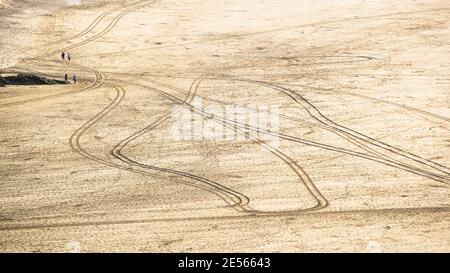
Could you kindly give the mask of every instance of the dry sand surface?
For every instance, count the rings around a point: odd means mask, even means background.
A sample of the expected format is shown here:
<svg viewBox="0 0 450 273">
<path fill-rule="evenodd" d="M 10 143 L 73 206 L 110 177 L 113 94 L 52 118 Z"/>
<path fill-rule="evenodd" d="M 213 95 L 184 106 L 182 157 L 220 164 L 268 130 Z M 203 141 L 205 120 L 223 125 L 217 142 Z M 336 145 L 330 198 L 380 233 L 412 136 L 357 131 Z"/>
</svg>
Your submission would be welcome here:
<svg viewBox="0 0 450 273">
<path fill-rule="evenodd" d="M 0 86 L 0 252 L 130 251 L 169 252 L 175 251 L 262 252 L 354 251 L 359 252 L 450 251 L 450 3 L 445 0 L 426 1 L 348 0 L 342 1 L 270 0 L 102 1 L 0 1 L 0 73 L 5 74 L 24 72 L 61 80 L 65 74 L 79 76 L 77 84 L 34 86 Z M 280 129 L 259 132 L 280 139 L 277 144 L 249 135 L 231 140 L 177 140 L 170 132 L 175 121 L 170 113 L 176 107 L 189 109 L 213 123 L 233 129 L 233 122 L 211 116 L 207 111 L 193 105 L 200 97 L 204 105 L 227 105 L 279 107 Z M 62 51 L 71 53 L 72 61 L 61 61 Z"/>
</svg>

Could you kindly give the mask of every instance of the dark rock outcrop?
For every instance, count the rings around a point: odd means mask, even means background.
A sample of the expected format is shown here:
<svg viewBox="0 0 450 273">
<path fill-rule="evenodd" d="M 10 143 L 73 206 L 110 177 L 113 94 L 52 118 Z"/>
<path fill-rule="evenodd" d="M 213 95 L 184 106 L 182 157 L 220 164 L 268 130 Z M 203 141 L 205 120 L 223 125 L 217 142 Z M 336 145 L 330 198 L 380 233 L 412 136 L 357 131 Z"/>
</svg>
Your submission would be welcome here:
<svg viewBox="0 0 450 273">
<path fill-rule="evenodd" d="M 0 87 L 7 85 L 48 85 L 63 84 L 67 84 L 67 82 L 61 80 L 49 79 L 44 77 L 31 74 L 25 74 L 21 73 L 13 76 L 8 76 L 4 77 L 0 76 Z"/>
</svg>

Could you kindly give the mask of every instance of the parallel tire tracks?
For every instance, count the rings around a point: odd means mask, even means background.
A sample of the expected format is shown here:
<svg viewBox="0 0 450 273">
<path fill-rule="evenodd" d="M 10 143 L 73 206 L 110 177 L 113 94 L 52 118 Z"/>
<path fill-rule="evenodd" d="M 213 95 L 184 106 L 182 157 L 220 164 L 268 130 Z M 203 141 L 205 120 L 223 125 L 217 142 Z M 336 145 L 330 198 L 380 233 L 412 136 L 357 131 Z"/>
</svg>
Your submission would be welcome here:
<svg viewBox="0 0 450 273">
<path fill-rule="evenodd" d="M 450 181 L 449 168 L 440 164 L 405 151 L 382 142 L 344 126 L 338 124 L 323 115 L 318 108 L 296 92 L 292 90 L 279 86 L 261 81 L 245 79 L 237 77 L 223 76 L 226 78 L 257 84 L 274 89 L 285 94 L 301 105 L 309 114 L 314 119 L 327 128 L 335 132 L 339 135 L 346 138 L 348 140 L 350 139 L 359 143 L 370 144 L 382 149 L 404 157 L 439 171 L 443 173 L 443 175 L 427 171 L 422 168 L 418 168 L 404 163 L 394 162 L 393 163 L 397 164 L 411 171 L 441 182 L 447 183 Z M 393 161 L 390 158 L 386 158 L 386 161 Z"/>
<path fill-rule="evenodd" d="M 316 201 L 316 205 L 309 208 L 296 209 L 290 211 L 308 211 L 325 208 L 328 204 L 327 200 L 320 192 L 306 173 L 295 161 L 284 153 L 258 138 L 247 136 L 245 137 L 260 145 L 284 162 L 294 172 L 301 182 Z M 210 118 L 210 114 L 200 109 L 198 109 L 188 101 L 180 99 L 161 90 L 142 84 L 120 80 L 120 82 L 132 85 L 155 92 L 176 105 L 180 105 L 187 107 L 204 116 Z M 154 127 L 149 126 L 127 138 L 112 150 L 112 154 L 125 162 L 136 164 L 138 166 L 153 169 L 156 167 L 154 166 L 146 165 L 135 161 L 125 156 L 120 151 L 133 140 L 154 128 Z M 224 119 L 219 119 L 213 118 L 213 120 L 231 129 L 235 132 L 239 134 L 245 135 L 245 131 L 239 129 L 234 125 L 239 125 L 238 123 Z M 283 213 L 288 211 L 264 211 L 254 209 L 246 205 L 250 202 L 248 199 L 244 204 L 240 203 L 238 204 L 244 212 L 253 213 Z M 202 80 L 207 77 L 202 77 L 197 79 L 198 83 L 194 85 L 196 90 Z M 210 183 L 211 181 L 202 181 Z M 223 189 L 223 185 L 219 186 Z M 164 121 L 168 119 L 167 116 Z M 184 176 L 187 173 L 183 173 Z"/>
</svg>

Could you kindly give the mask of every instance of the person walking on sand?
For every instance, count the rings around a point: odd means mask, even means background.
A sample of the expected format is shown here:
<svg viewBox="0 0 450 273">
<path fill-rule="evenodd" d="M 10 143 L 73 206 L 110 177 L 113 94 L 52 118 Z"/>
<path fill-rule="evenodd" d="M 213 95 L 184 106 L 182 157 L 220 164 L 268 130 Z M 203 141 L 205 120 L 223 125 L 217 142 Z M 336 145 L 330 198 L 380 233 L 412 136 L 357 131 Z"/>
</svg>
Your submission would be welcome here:
<svg viewBox="0 0 450 273">
<path fill-rule="evenodd" d="M 73 79 L 74 85 L 77 81 L 77 76 L 75 75 L 73 75 Z"/>
<path fill-rule="evenodd" d="M 68 83 L 68 74 L 65 74 L 64 78 L 66 83 L 67 81 Z"/>
<path fill-rule="evenodd" d="M 65 54 L 63 51 L 61 54 L 61 59 L 64 60 L 65 58 Z"/>
<path fill-rule="evenodd" d="M 71 61 L 71 57 L 70 53 L 67 53 L 67 57 L 68 61 Z"/>
</svg>

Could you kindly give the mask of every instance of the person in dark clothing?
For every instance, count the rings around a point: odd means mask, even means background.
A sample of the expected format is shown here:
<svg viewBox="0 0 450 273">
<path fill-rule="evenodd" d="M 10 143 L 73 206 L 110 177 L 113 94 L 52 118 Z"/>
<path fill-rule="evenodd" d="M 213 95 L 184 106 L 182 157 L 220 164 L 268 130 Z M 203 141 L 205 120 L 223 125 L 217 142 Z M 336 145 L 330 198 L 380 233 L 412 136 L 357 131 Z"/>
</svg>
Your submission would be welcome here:
<svg viewBox="0 0 450 273">
<path fill-rule="evenodd" d="M 71 57 L 70 53 L 67 53 L 67 57 L 68 61 L 71 61 Z"/>
<path fill-rule="evenodd" d="M 75 75 L 73 75 L 73 80 L 74 84 L 75 84 L 77 80 L 77 76 Z"/>
<path fill-rule="evenodd" d="M 66 59 L 65 58 L 65 53 L 63 52 L 62 51 L 61 56 L 62 60 Z"/>
<path fill-rule="evenodd" d="M 64 78 L 66 83 L 67 81 L 68 83 L 68 74 L 65 74 Z"/>
</svg>

